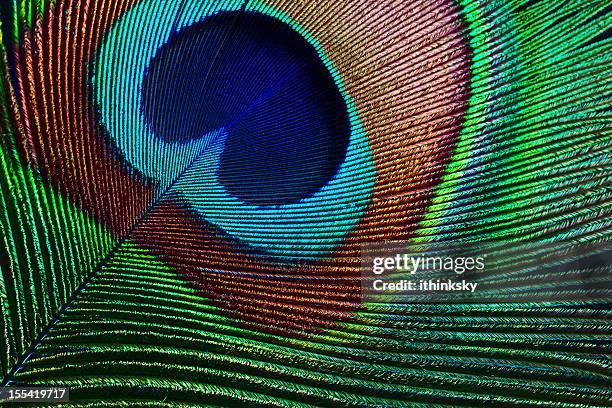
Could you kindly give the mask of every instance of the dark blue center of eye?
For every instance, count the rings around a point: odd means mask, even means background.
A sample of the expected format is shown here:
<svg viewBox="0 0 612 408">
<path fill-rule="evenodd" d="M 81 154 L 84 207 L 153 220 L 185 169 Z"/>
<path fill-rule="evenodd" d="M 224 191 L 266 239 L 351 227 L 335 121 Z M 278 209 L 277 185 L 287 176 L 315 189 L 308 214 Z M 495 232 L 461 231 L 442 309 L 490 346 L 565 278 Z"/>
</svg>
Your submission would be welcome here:
<svg viewBox="0 0 612 408">
<path fill-rule="evenodd" d="M 144 114 L 156 136 L 170 142 L 185 142 L 217 129 L 224 128 L 228 134 L 218 173 L 221 181 L 229 192 L 243 201 L 259 205 L 276 205 L 296 202 L 315 193 L 331 179 L 344 159 L 349 139 L 350 127 L 345 103 L 331 75 L 312 46 L 287 25 L 271 17 L 256 13 L 233 12 L 215 15 L 176 33 L 157 53 L 151 62 L 142 84 Z"/>
</svg>

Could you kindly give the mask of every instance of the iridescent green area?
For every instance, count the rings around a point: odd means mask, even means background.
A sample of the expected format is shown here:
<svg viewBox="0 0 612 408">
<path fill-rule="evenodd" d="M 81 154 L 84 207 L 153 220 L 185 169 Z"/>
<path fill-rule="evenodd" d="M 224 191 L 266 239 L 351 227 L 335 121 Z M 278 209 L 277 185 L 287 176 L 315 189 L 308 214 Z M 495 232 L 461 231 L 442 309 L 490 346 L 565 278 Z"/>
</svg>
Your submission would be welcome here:
<svg viewBox="0 0 612 408">
<path fill-rule="evenodd" d="M 114 245 L 112 237 L 101 226 L 47 185 L 28 168 L 24 168 L 15 150 L 7 148 L 9 134 L 5 134 L 0 149 L 0 170 L 3 175 L 0 179 L 1 194 L 0 199 L 0 229 L 2 240 L 2 280 L 0 288 L 3 341 L 1 358 L 3 372 L 5 375 L 54 319 L 70 297 Z"/>
<path fill-rule="evenodd" d="M 473 54 L 471 95 L 463 129 L 447 171 L 419 231 L 421 239 L 519 240 L 534 239 L 549 241 L 568 239 L 590 241 L 610 238 L 612 221 L 610 201 L 612 197 L 609 187 L 612 180 L 612 118 L 610 110 L 612 94 L 612 75 L 609 68 L 612 63 L 612 38 L 591 41 L 609 28 L 610 15 L 604 11 L 609 4 L 604 1 L 538 2 L 516 1 L 460 1 Z"/>
</svg>

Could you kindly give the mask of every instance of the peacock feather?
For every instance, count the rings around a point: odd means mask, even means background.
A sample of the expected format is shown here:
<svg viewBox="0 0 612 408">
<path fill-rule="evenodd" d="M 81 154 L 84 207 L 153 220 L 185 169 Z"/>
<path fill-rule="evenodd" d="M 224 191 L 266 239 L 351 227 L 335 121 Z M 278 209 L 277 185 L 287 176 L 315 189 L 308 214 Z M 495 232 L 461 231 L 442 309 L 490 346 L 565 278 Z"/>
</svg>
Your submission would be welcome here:
<svg viewBox="0 0 612 408">
<path fill-rule="evenodd" d="M 605 245 L 612 237 L 612 7 L 602 0 L 5 0 L 0 5 L 0 273 L 0 360 L 4 385 L 70 386 L 70 406 L 254 406 L 273 407 L 322 406 L 612 406 L 612 315 L 609 272 L 594 287 L 556 286 L 520 271 L 503 279 L 519 288 L 513 302 L 368 302 L 360 295 L 363 246 L 378 242 L 437 243 L 531 242 L 572 245 Z M 563 301 L 533 302 L 527 295 L 544 291 L 564 292 Z"/>
</svg>

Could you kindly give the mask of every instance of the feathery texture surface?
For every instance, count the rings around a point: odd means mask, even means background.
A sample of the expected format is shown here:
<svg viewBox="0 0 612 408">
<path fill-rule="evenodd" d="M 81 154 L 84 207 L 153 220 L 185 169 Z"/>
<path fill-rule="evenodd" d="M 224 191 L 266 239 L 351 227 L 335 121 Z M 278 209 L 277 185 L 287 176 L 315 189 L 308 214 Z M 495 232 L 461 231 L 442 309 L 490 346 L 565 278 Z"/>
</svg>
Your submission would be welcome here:
<svg viewBox="0 0 612 408">
<path fill-rule="evenodd" d="M 587 302 L 471 304 L 364 304 L 360 298 L 360 246 L 387 239 L 421 242 L 459 240 L 605 243 L 612 237 L 612 10 L 607 1 L 451 0 L 366 1 L 362 0 L 4 0 L 0 6 L 0 173 L 0 331 L 0 361 L 5 384 L 70 385 L 71 406 L 337 406 L 502 405 L 612 406 L 612 307 L 606 300 Z M 541 290 L 525 279 L 525 290 Z"/>
</svg>

